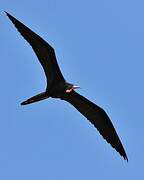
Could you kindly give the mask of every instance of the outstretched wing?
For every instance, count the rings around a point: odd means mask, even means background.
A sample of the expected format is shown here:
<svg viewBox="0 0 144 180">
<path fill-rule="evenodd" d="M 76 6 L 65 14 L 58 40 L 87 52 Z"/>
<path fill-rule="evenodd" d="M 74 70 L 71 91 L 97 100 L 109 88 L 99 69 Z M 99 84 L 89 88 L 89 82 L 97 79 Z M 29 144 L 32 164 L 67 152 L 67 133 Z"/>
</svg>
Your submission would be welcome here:
<svg viewBox="0 0 144 180">
<path fill-rule="evenodd" d="M 65 93 L 63 97 L 60 98 L 70 103 L 82 114 L 94 125 L 106 141 L 111 144 L 112 147 L 116 149 L 116 150 L 122 157 L 128 161 L 128 159 L 126 153 L 120 140 L 112 123 L 110 119 L 104 110 L 84 97 L 74 91 L 70 93 Z"/>
<path fill-rule="evenodd" d="M 32 47 L 40 62 L 43 68 L 47 78 L 47 82 L 49 86 L 50 86 L 57 83 L 59 81 L 65 81 L 63 76 L 58 65 L 56 58 L 55 52 L 53 48 L 45 41 L 38 35 L 31 30 L 22 23 L 15 18 L 13 16 L 6 12 L 7 15 L 12 22 L 20 33 L 29 43 Z"/>
</svg>

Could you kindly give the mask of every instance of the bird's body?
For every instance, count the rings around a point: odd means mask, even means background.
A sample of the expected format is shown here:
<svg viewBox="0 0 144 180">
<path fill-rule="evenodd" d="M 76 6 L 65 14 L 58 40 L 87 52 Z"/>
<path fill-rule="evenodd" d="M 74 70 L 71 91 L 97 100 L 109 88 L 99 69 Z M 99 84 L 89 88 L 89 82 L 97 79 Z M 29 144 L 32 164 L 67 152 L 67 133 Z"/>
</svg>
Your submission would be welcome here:
<svg viewBox="0 0 144 180">
<path fill-rule="evenodd" d="M 52 87 L 47 89 L 47 91 L 50 95 L 52 98 L 59 98 L 64 97 L 62 96 L 66 93 L 70 93 L 68 91 L 72 89 L 74 85 L 71 84 L 66 82 L 59 82 L 58 84 Z"/>
<path fill-rule="evenodd" d="M 57 84 L 53 86 L 47 87 L 45 92 L 39 94 L 21 103 L 21 105 L 24 105 L 36 102 L 42 100 L 46 99 L 50 97 L 54 98 L 58 98 L 62 99 L 65 93 L 69 93 L 74 89 L 78 88 L 78 87 L 64 81 L 65 82 L 61 81 L 63 82 L 60 82 Z"/>
<path fill-rule="evenodd" d="M 45 74 L 47 78 L 47 86 L 45 91 L 21 103 L 23 105 L 29 104 L 32 103 L 49 98 L 50 97 L 54 98 L 58 98 L 62 100 L 64 100 L 70 103 L 94 125 L 106 141 L 111 144 L 112 147 L 115 148 L 124 159 L 128 160 L 126 153 L 120 140 L 112 123 L 110 119 L 106 113 L 103 109 L 87 99 L 76 92 L 75 93 L 75 89 L 79 87 L 67 82 L 63 76 L 59 67 L 57 61 L 54 49 L 44 40 L 38 35 L 31 30 L 22 23 L 8 13 L 6 12 L 7 15 L 12 22 L 20 33 L 29 43 L 32 47 L 42 66 L 44 70 Z"/>
</svg>

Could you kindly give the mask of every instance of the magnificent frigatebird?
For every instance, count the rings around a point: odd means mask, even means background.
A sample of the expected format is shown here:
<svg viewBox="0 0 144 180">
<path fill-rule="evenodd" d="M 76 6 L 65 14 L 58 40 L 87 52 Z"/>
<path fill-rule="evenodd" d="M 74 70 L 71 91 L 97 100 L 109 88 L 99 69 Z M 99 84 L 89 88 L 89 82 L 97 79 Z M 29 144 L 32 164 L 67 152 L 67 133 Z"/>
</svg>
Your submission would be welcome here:
<svg viewBox="0 0 144 180">
<path fill-rule="evenodd" d="M 125 151 L 123 146 L 111 121 L 110 119 L 104 110 L 100 107 L 95 104 L 76 92 L 75 93 L 75 89 L 79 87 L 67 82 L 63 76 L 58 65 L 54 49 L 48 43 L 26 26 L 11 15 L 9 13 L 5 12 L 9 18 L 23 37 L 25 38 L 32 47 L 42 66 L 44 70 L 47 80 L 47 86 L 45 92 L 43 92 L 37 95 L 32 97 L 25 101 L 21 103 L 21 105 L 25 105 L 39 101 L 50 97 L 55 98 L 59 98 L 66 101 L 70 103 L 82 114 L 96 127 L 99 132 L 107 142 L 111 144 L 111 145 L 124 159 L 128 161 L 128 158 Z"/>
</svg>

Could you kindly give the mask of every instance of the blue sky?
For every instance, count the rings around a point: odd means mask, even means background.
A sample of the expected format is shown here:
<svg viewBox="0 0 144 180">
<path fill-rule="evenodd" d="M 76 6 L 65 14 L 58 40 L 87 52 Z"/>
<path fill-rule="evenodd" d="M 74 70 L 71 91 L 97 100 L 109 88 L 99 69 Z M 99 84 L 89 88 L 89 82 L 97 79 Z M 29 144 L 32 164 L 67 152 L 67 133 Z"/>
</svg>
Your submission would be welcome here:
<svg viewBox="0 0 144 180">
<path fill-rule="evenodd" d="M 144 144 L 143 138 L 144 120 L 143 106 L 144 98 L 144 87 L 143 83 L 144 71 L 144 3 L 142 0 L 123 0 L 119 1 L 109 0 L 103 0 L 99 1 L 93 0 L 76 0 L 70 1 L 62 0 L 20 1 L 16 0 L 10 1 L 6 0 L 2 0 L 0 6 L 1 11 L 0 18 L 0 37 L 1 41 L 0 50 L 0 66 L 1 98 L 0 105 L 1 109 L 0 126 L 0 178 L 4 180 L 31 180 L 48 179 L 55 180 L 59 179 L 66 180 L 77 180 L 81 179 L 85 180 L 106 179 L 114 180 L 129 179 L 134 180 L 143 178 Z M 28 43 L 21 37 L 12 24 L 2 10 L 6 10 L 32 29 L 40 35 L 46 40 L 55 48 L 59 64 L 67 80 L 82 87 L 78 92 L 104 108 L 110 116 L 127 152 L 129 159 L 128 163 L 122 159 L 116 151 L 112 149 L 110 145 L 106 143 L 93 126 L 78 112 L 73 107 L 67 103 L 59 100 L 50 99 L 31 105 L 23 107 L 19 104 L 24 100 L 44 90 L 46 81 L 43 71 L 37 59 Z"/>
</svg>

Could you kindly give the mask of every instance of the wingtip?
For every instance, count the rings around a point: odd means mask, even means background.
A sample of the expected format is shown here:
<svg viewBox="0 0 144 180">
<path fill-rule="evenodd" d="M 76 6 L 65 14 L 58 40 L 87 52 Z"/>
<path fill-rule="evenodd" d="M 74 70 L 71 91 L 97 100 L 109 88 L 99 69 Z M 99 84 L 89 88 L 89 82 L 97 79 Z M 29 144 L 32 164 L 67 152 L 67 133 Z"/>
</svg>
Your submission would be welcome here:
<svg viewBox="0 0 144 180">
<path fill-rule="evenodd" d="M 6 11 L 3 12 L 8 16 L 9 19 L 13 19 L 14 17 Z"/>
<path fill-rule="evenodd" d="M 9 16 L 7 17 L 9 18 L 13 17 L 6 11 L 3 12 L 7 15 L 5 16 Z"/>
<path fill-rule="evenodd" d="M 10 14 L 6 11 L 3 12 L 8 16 Z"/>
<path fill-rule="evenodd" d="M 24 102 L 21 103 L 22 106 L 27 104 L 25 100 Z"/>
<path fill-rule="evenodd" d="M 128 163 L 128 158 L 126 153 L 124 153 L 120 155 L 124 158 L 122 159 L 126 160 Z"/>
<path fill-rule="evenodd" d="M 126 160 L 128 163 L 128 157 L 127 156 L 123 156 L 124 160 Z"/>
</svg>

